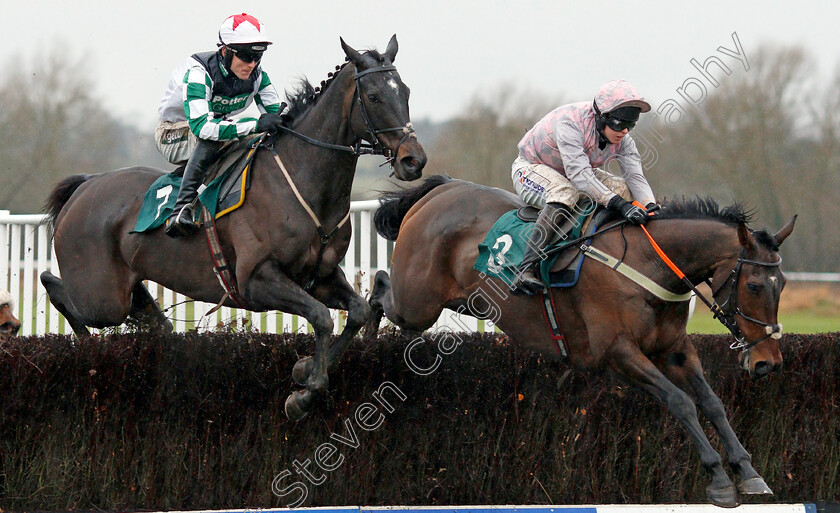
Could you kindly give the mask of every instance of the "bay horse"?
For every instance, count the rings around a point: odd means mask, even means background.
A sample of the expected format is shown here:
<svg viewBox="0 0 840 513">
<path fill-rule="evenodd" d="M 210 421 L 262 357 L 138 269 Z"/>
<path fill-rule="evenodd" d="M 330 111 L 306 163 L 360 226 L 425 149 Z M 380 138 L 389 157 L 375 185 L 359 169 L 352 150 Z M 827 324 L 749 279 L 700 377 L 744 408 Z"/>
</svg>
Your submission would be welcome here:
<svg viewBox="0 0 840 513">
<path fill-rule="evenodd" d="M 722 404 L 705 379 L 697 352 L 686 332 L 689 302 L 665 302 L 605 264 L 584 259 L 576 287 L 551 289 L 556 317 L 562 325 L 569 362 L 582 370 L 610 370 L 663 403 L 687 430 L 705 468 L 712 474 L 706 494 L 714 504 L 733 508 L 739 504 L 738 491 L 743 494 L 773 494 L 751 463 L 751 458 L 731 428 Z M 544 317 L 543 302 L 539 297 L 510 294 L 505 282 L 484 276 L 474 269 L 479 246 L 500 215 L 524 205 L 513 193 L 447 177 L 431 176 L 418 186 L 385 195 L 374 218 L 378 233 L 395 242 L 390 273 L 378 271 L 370 299 L 373 312 L 370 327 L 377 328 L 383 314 L 401 329 L 419 333 L 431 327 L 445 307 L 481 318 L 491 317 L 496 325 L 516 342 L 557 360 L 563 359 Z M 710 279 L 721 316 L 738 331 L 741 366 L 756 378 L 781 368 L 781 326 L 777 322 L 779 297 L 786 280 L 780 269 L 779 245 L 792 233 L 795 217 L 776 234 L 746 228 L 751 216 L 738 205 L 722 209 L 711 199 L 672 204 L 648 222 L 646 228 L 662 250 L 693 284 Z M 659 257 L 639 226 L 623 226 L 594 237 L 591 245 L 610 255 L 623 257 L 623 262 L 673 293 L 686 294 L 690 289 Z M 695 403 L 714 426 L 728 455 L 728 464 L 741 479 L 736 490 L 699 423 Z"/>
<path fill-rule="evenodd" d="M 305 317 L 314 328 L 315 349 L 305 390 L 294 391 L 284 403 L 288 417 L 296 421 L 308 413 L 316 397 L 328 390 L 328 369 L 335 365 L 369 315 L 371 309 L 347 281 L 339 265 L 348 248 L 352 230 L 349 221 L 350 197 L 358 156 L 366 151 L 387 156 L 398 179 L 410 181 L 419 178 L 427 159 L 409 120 L 409 88 L 403 83 L 393 63 L 399 47 L 394 35 L 383 54 L 373 50 L 358 52 L 340 39 L 346 60 L 317 90 L 305 78 L 295 94 L 287 95 L 293 120 L 289 133 L 270 137 L 266 148 L 259 149 L 251 166 L 251 184 L 244 205 L 216 221 L 221 247 L 234 274 L 244 305 L 227 296 L 214 272 L 214 265 L 204 236 L 172 240 L 161 228 L 148 233 L 132 233 L 145 192 L 164 172 L 140 166 L 96 175 L 70 176 L 55 187 L 46 203 L 62 279 L 45 272 L 40 276 L 53 305 L 65 316 L 77 336 L 88 334 L 87 328 L 121 325 L 128 317 L 167 331 L 173 328 L 141 281 L 151 280 L 196 300 L 243 308 L 255 311 L 276 310 Z M 334 326 L 328 308 L 347 310 L 346 325 L 331 348 L 330 339 Z"/>
</svg>

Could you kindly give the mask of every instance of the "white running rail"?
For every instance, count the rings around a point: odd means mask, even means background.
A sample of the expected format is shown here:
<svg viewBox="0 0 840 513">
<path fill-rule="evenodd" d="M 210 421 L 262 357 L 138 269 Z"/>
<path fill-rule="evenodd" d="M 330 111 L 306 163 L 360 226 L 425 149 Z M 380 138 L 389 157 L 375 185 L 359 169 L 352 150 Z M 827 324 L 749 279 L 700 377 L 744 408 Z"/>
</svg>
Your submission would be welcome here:
<svg viewBox="0 0 840 513">
<path fill-rule="evenodd" d="M 49 302 L 47 294 L 39 279 L 40 274 L 46 270 L 59 277 L 58 262 L 54 259 L 50 234 L 43 215 L 11 215 L 8 211 L 0 210 L 0 289 L 9 290 L 17 303 L 18 316 L 22 324 L 21 335 L 41 335 L 49 333 L 73 333 L 68 324 Z M 173 322 L 176 331 L 230 329 L 241 327 L 245 318 L 252 328 L 269 333 L 312 331 L 303 318 L 278 312 L 256 313 L 224 307 L 208 317 L 204 315 L 215 305 L 194 301 L 152 282 L 147 282 L 147 287 Z M 372 221 L 373 214 L 379 204 L 377 200 L 351 202 L 351 221 L 353 229 L 350 247 L 341 266 L 350 282 L 364 298 L 370 291 L 373 277 L 378 269 L 389 270 L 389 259 L 393 244 L 376 234 Z M 437 325 L 446 325 L 456 330 L 493 331 L 493 324 L 445 310 Z M 339 311 L 332 311 L 336 332 L 343 328 L 345 319 Z"/>
</svg>

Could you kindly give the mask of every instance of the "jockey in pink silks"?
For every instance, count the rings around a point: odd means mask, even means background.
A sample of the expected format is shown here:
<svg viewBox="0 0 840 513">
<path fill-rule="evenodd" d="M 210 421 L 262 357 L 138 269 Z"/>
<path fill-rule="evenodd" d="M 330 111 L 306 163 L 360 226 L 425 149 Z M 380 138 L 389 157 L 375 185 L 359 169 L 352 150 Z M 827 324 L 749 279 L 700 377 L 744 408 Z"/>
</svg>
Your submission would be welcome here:
<svg viewBox="0 0 840 513">
<path fill-rule="evenodd" d="M 581 102 L 560 106 L 543 117 L 518 143 L 519 155 L 512 165 L 512 178 L 515 191 L 528 204 L 542 209 L 530 237 L 523 262 L 532 261 L 564 231 L 559 227 L 575 220 L 577 202 L 583 197 L 617 212 L 632 224 L 644 224 L 648 214 L 632 201 L 649 208 L 656 205 L 655 197 L 643 173 L 640 155 L 628 132 L 634 127 L 641 113 L 650 111 L 651 107 L 631 84 L 623 80 L 615 80 L 602 85 L 592 102 Z M 511 285 L 511 289 L 533 294 L 546 291 L 545 286 L 536 274 L 537 261 L 522 270 Z M 614 159 L 618 161 L 623 177 L 616 176 L 601 168 Z"/>
</svg>

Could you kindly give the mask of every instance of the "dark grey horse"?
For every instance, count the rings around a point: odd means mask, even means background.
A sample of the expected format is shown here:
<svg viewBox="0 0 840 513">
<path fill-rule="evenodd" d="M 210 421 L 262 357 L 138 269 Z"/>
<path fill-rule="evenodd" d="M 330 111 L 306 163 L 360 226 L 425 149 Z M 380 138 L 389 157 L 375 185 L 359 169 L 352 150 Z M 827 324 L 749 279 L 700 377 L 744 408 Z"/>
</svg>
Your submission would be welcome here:
<svg viewBox="0 0 840 513">
<path fill-rule="evenodd" d="M 383 54 L 373 50 L 360 53 L 341 41 L 347 60 L 317 91 L 305 80 L 290 100 L 294 133 L 270 138 L 280 161 L 271 150 L 259 149 L 251 168 L 251 187 L 243 206 L 217 221 L 218 234 L 248 309 L 255 311 L 277 310 L 305 317 L 314 328 L 316 343 L 314 358 L 300 362 L 310 371 L 304 389 L 294 393 L 286 400 L 286 414 L 295 421 L 307 413 L 317 395 L 328 390 L 328 369 L 335 364 L 370 314 L 369 306 L 348 283 L 339 265 L 348 248 L 352 230 L 346 219 L 350 206 L 350 193 L 362 139 L 390 158 L 397 178 L 412 181 L 421 175 L 427 156 L 415 136 L 409 117 L 409 92 L 392 63 L 399 47 L 394 35 Z M 45 272 L 40 276 L 52 303 L 64 315 L 77 335 L 88 334 L 87 328 L 120 325 L 128 317 L 171 330 L 171 326 L 141 281 L 148 279 L 200 301 L 218 303 L 225 293 L 216 277 L 206 241 L 201 234 L 185 240 L 166 237 L 161 229 L 145 234 L 131 233 L 146 190 L 164 172 L 154 169 L 135 167 L 97 175 L 78 175 L 67 178 L 54 189 L 47 203 L 62 279 Z M 347 324 L 332 348 L 329 340 L 334 327 L 328 308 L 347 310 Z M 281 161 L 302 197 L 298 198 L 281 169 Z M 224 305 L 238 306 L 231 298 Z"/>
</svg>

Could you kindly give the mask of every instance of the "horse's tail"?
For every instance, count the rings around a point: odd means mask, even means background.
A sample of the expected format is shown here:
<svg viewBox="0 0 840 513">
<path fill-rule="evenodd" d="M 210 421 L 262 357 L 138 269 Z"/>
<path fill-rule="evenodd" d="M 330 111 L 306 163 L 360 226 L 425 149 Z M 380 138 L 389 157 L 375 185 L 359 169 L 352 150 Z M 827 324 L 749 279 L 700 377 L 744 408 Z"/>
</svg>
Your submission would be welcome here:
<svg viewBox="0 0 840 513">
<path fill-rule="evenodd" d="M 374 224 L 378 233 L 387 240 L 396 241 L 401 224 L 405 216 L 412 206 L 432 190 L 437 187 L 454 180 L 448 176 L 438 175 L 430 175 L 419 186 L 385 193 L 380 198 L 380 206 L 374 214 Z"/>
<path fill-rule="evenodd" d="M 66 178 L 57 184 L 50 194 L 44 206 L 44 210 L 47 215 L 45 222 L 54 227 L 55 221 L 65 204 L 80 185 L 95 175 L 74 175 Z"/>
</svg>

